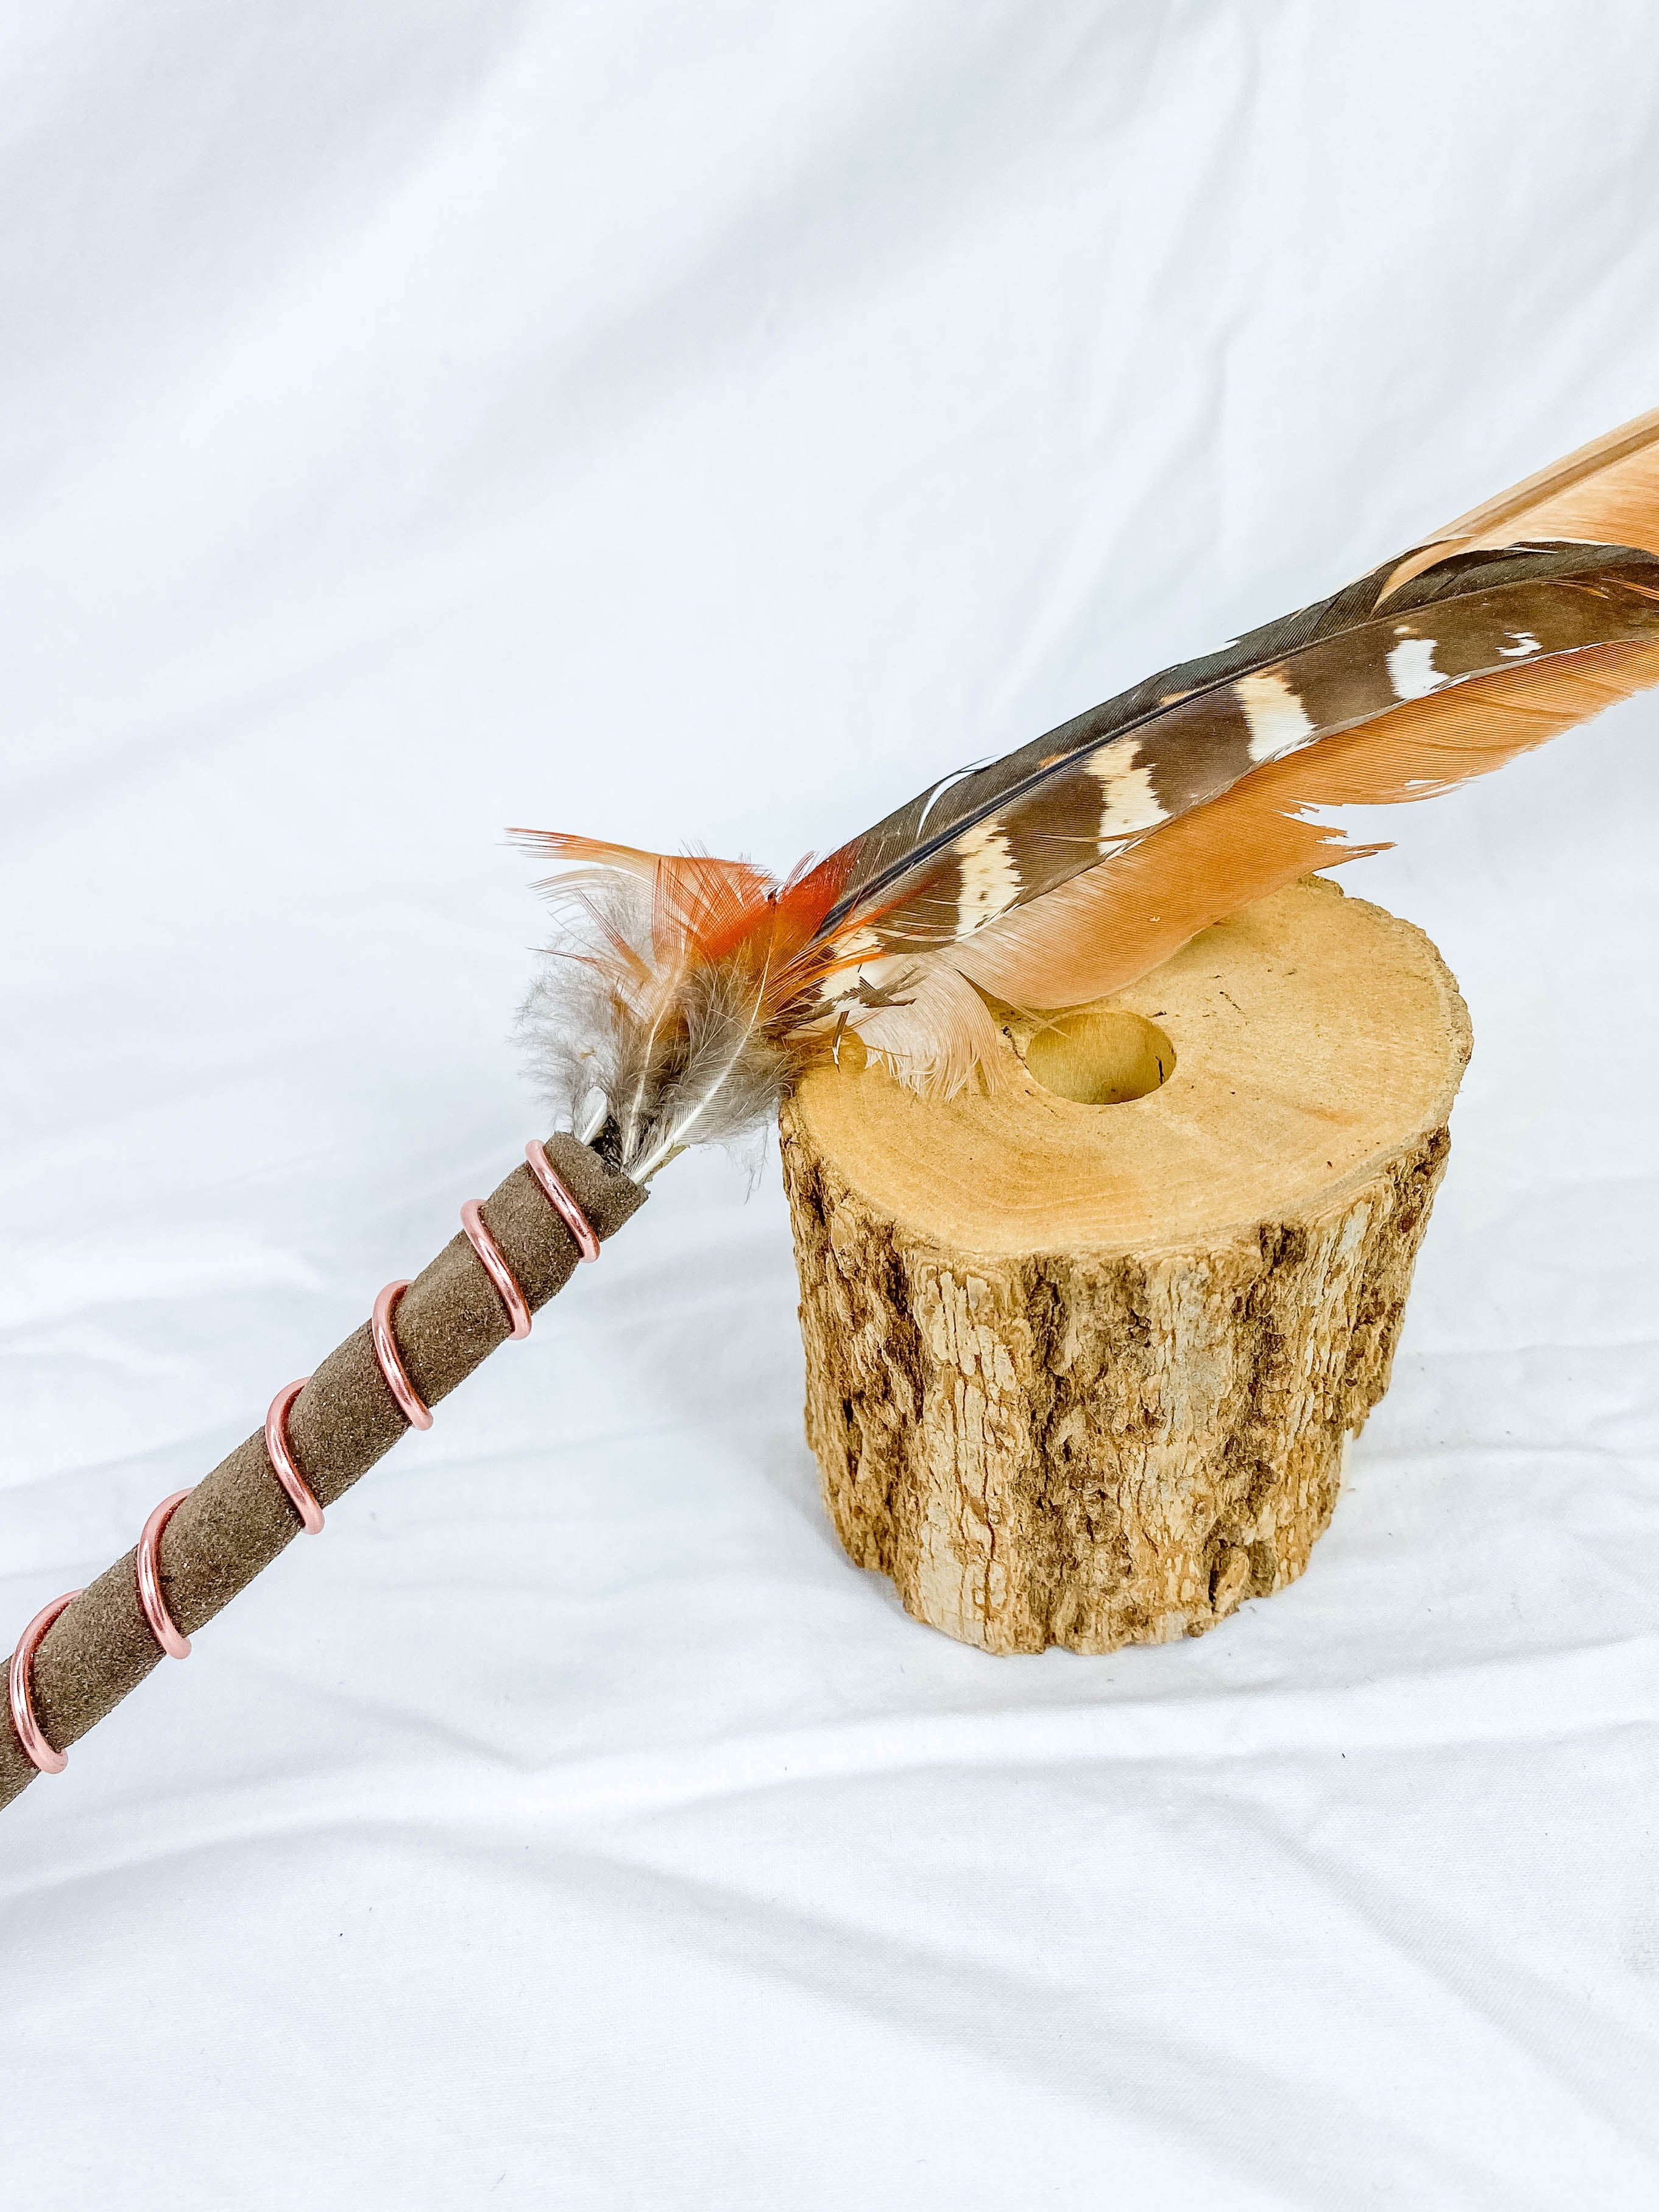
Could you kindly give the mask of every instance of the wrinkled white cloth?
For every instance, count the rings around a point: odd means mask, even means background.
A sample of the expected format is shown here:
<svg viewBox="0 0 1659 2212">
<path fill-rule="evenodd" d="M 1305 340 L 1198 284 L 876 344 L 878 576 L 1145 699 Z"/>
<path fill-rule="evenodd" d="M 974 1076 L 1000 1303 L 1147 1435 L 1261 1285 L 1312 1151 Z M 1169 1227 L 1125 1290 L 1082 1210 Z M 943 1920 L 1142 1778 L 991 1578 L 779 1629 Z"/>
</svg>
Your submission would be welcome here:
<svg viewBox="0 0 1659 2212">
<path fill-rule="evenodd" d="M 0 14 L 4 533 L 0 1637 L 123 1551 L 157 1497 L 201 1475 L 510 1167 L 539 1118 L 508 1034 L 541 923 L 508 823 L 793 860 L 843 838 L 949 767 L 1006 750 L 1158 666 L 1330 588 L 1507 482 L 1659 400 L 1659 135 L 1644 4 L 1285 5 L 471 0 L 62 0 Z M 605 1259 L 248 1592 L 0 1820 L 0 2165 L 9 2207 L 562 2208 L 562 2212 L 1007 2212 L 1072 2204 L 1571 2211 L 1659 2197 L 1659 1269 L 1652 982 L 1659 704 L 1646 699 L 1451 800 L 1388 818 L 1400 849 L 1346 880 L 1429 928 L 1463 981 L 1478 1041 L 1395 1376 L 1305 1579 L 1189 1645 L 997 1661 L 915 1625 L 833 1542 L 803 1438 L 792 1254 L 775 1167 L 754 1199 L 721 1157 L 677 1163 Z"/>
</svg>

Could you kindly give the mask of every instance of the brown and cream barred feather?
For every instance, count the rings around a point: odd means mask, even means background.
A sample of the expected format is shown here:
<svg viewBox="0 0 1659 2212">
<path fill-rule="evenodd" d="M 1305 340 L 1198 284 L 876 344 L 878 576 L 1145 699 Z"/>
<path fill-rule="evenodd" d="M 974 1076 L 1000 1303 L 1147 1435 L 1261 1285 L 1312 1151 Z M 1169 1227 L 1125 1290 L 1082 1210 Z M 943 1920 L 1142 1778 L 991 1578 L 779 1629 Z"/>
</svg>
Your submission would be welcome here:
<svg viewBox="0 0 1659 2212">
<path fill-rule="evenodd" d="M 1490 769 L 1659 679 L 1659 410 L 1519 485 L 1329 598 L 1143 683 L 993 764 L 933 787 L 817 866 L 779 884 L 748 863 L 653 855 L 556 833 L 519 833 L 537 848 L 633 885 L 626 923 L 569 875 L 556 879 L 574 921 L 539 991 L 549 1062 L 605 1068 L 650 1061 L 658 1076 L 624 1092 L 602 1074 L 568 1108 L 580 1134 L 605 1128 L 622 1165 L 647 1175 L 686 1140 L 730 1135 L 769 1103 L 800 1057 L 848 1027 L 902 1080 L 947 1094 L 995 1060 L 998 1024 L 990 1001 L 1044 1012 L 1121 989 L 1209 924 L 1299 875 L 1382 848 L 1353 845 L 1310 810 L 1422 799 Z M 700 1050 L 711 988 L 726 1016 L 719 1051 Z"/>
</svg>

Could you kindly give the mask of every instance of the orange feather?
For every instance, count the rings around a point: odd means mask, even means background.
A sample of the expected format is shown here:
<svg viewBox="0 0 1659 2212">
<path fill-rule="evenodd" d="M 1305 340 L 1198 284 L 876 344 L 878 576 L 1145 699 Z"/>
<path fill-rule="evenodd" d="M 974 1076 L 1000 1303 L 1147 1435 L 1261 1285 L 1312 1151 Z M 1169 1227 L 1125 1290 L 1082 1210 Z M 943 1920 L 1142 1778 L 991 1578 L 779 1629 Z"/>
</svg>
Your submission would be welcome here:
<svg viewBox="0 0 1659 2212">
<path fill-rule="evenodd" d="M 1220 799 L 1177 818 L 988 930 L 933 955 L 1006 1003 L 1042 1010 L 1082 1003 L 1121 988 L 1171 955 L 1200 929 L 1302 875 L 1388 848 L 1347 845 L 1339 827 L 1307 818 L 1308 808 L 1397 803 L 1426 799 L 1492 769 L 1659 679 L 1659 643 L 1625 644 L 1600 647 L 1483 678 L 1400 707 L 1387 716 L 1255 770 Z"/>
</svg>

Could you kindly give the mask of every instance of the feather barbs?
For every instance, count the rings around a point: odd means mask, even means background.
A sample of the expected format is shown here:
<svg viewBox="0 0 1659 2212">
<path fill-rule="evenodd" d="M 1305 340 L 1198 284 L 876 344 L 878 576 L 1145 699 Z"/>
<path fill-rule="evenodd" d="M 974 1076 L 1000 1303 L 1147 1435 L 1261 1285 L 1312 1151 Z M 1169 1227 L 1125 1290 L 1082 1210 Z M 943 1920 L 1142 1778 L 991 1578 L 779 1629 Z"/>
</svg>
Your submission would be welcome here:
<svg viewBox="0 0 1659 2212">
<path fill-rule="evenodd" d="M 521 847 L 574 865 L 537 886 L 559 898 L 580 892 L 597 876 L 631 878 L 650 892 L 652 949 L 659 962 L 736 963 L 758 977 L 765 977 L 768 997 L 781 1002 L 821 974 L 830 948 L 822 945 L 803 961 L 840 890 L 847 862 L 839 855 L 816 863 L 810 854 L 781 880 L 753 862 L 700 854 L 664 854 L 565 833 L 517 829 L 508 834 Z"/>
<path fill-rule="evenodd" d="M 1659 555 L 1659 410 L 1654 410 L 1589 443 L 1453 520 L 1400 562 L 1389 579 L 1382 598 L 1385 599 L 1436 563 L 1461 552 L 1492 550 L 1522 544 L 1565 541 L 1634 548 Z"/>
<path fill-rule="evenodd" d="M 574 1128 L 591 1139 L 605 1136 L 621 1166 L 642 1181 L 685 1142 L 740 1138 L 770 1104 L 809 1043 L 809 1012 L 820 1006 L 826 981 L 843 957 L 820 928 L 845 879 L 844 860 L 805 861 L 781 880 L 753 863 L 697 854 L 665 855 L 560 832 L 514 831 L 516 842 L 569 866 L 545 881 L 558 921 L 546 969 L 525 1015 Z M 574 1056 L 560 1040 L 586 1030 L 592 1049 Z"/>
</svg>

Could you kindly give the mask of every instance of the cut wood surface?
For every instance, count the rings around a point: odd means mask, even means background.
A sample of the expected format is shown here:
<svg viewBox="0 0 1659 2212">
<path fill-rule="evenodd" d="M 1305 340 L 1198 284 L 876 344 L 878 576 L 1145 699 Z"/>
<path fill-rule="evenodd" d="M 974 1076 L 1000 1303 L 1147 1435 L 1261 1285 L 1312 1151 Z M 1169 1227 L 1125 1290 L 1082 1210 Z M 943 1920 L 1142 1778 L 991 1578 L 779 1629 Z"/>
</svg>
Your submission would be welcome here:
<svg viewBox="0 0 1659 2212">
<path fill-rule="evenodd" d="M 834 1525 L 854 1561 L 890 1576 L 909 1611 L 949 1634 L 1000 1653 L 1061 1644 L 1089 1653 L 1198 1632 L 1299 1575 L 1336 1502 L 1344 1446 L 1385 1390 L 1415 1255 L 1447 1158 L 1447 1120 L 1470 1048 L 1468 1017 L 1452 977 L 1420 930 L 1313 878 L 1206 931 L 1139 984 L 1086 1015 L 1006 1023 L 1008 1060 L 995 1086 L 927 1102 L 849 1053 L 807 1073 L 782 1112 L 782 1154 L 796 1241 L 807 1373 L 807 1426 Z"/>
</svg>

